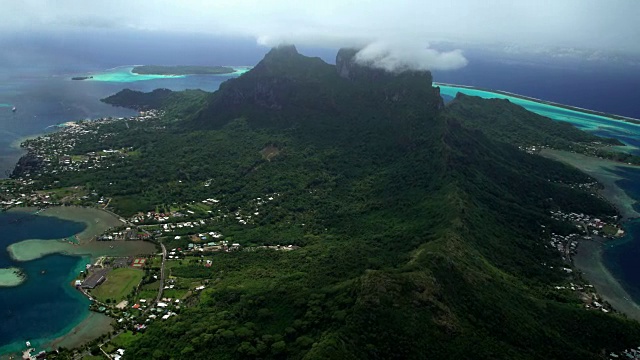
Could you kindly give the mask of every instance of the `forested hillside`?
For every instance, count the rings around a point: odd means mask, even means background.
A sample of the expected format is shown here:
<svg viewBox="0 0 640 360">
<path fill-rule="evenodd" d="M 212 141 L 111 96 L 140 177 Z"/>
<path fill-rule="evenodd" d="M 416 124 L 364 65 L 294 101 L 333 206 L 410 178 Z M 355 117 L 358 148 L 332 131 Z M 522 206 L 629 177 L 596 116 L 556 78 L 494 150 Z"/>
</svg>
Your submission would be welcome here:
<svg viewBox="0 0 640 360">
<path fill-rule="evenodd" d="M 350 50 L 340 50 L 335 66 L 299 54 L 292 46 L 272 50 L 253 70 L 222 85 L 219 91 L 204 98 L 200 110 L 162 128 L 109 129 L 121 135 L 108 137 L 99 146 L 130 147 L 138 151 L 119 166 L 74 176 L 54 175 L 44 181 L 59 181 L 60 186 L 87 184 L 110 197 L 117 212 L 128 214 L 170 204 L 216 196 L 231 207 L 241 207 L 265 193 L 280 193 L 276 206 L 252 225 L 224 228 L 240 243 L 273 243 L 302 245 L 297 251 L 243 251 L 216 255 L 210 272 L 190 263 L 172 268 L 178 276 L 207 279 L 210 285 L 178 315 L 149 327 L 124 354 L 127 359 L 238 359 L 243 358 L 304 359 L 409 359 L 600 359 L 609 352 L 639 345 L 640 325 L 615 314 L 587 311 L 575 295 L 553 289 L 570 281 L 557 251 L 548 247 L 548 232 L 566 233 L 568 227 L 549 218 L 549 210 L 577 211 L 602 216 L 616 215 L 610 205 L 572 185 L 593 181 L 589 177 L 562 164 L 527 153 L 514 146 L 491 139 L 492 130 L 483 133 L 485 121 L 472 126 L 476 113 L 491 114 L 491 120 L 505 125 L 524 111 L 511 103 L 464 98 L 445 108 L 428 72 L 387 73 L 357 65 Z M 594 140 L 561 126 L 558 131 L 551 128 L 545 137 L 561 144 Z M 540 136 L 538 132 L 522 132 L 514 128 L 514 137 Z M 97 145 L 89 141 L 78 145 L 79 153 Z"/>
</svg>

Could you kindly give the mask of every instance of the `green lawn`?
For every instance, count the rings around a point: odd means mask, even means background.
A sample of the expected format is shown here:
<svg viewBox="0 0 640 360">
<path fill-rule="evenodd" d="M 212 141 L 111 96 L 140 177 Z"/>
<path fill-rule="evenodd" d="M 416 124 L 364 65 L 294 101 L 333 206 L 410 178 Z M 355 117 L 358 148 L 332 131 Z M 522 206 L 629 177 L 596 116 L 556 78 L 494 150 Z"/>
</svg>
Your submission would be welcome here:
<svg viewBox="0 0 640 360">
<path fill-rule="evenodd" d="M 111 271 L 107 276 L 107 280 L 90 293 L 99 300 L 104 302 L 108 299 L 115 299 L 117 302 L 123 299 L 131 292 L 133 288 L 137 286 L 145 274 L 142 270 L 129 268 L 121 268 Z"/>
<path fill-rule="evenodd" d="M 159 286 L 159 281 L 155 281 L 155 282 L 143 285 L 137 295 L 137 299 L 144 299 L 148 300 L 155 299 L 157 295 Z"/>
<path fill-rule="evenodd" d="M 133 342 L 136 340 L 136 335 L 134 335 L 131 331 L 127 331 L 120 334 L 111 340 L 112 343 L 117 346 L 126 348 L 127 347 Z"/>
<path fill-rule="evenodd" d="M 125 331 L 114 338 L 109 342 L 108 346 L 111 348 L 112 345 L 114 349 L 120 348 L 124 348 L 126 349 L 132 343 L 136 340 L 136 335 L 135 335 L 130 331 Z"/>
<path fill-rule="evenodd" d="M 181 299 L 186 295 L 189 290 L 185 289 L 165 289 L 164 288 L 162 297 L 164 297 L 174 299 Z"/>
</svg>

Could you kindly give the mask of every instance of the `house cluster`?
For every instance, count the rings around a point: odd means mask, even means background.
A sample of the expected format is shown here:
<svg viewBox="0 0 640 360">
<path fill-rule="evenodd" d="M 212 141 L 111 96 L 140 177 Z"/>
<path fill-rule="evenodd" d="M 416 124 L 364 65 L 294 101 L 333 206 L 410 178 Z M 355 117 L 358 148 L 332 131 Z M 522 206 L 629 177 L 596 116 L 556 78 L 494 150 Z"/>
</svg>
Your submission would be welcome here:
<svg viewBox="0 0 640 360">
<path fill-rule="evenodd" d="M 274 245 L 270 246 L 260 246 L 250 247 L 246 249 L 249 251 L 256 249 L 269 249 L 279 251 L 290 251 L 299 249 L 301 247 L 294 245 Z"/>
<path fill-rule="evenodd" d="M 596 217 L 581 213 L 574 213 L 576 212 L 567 213 L 560 211 L 550 211 L 552 218 L 559 220 L 575 223 L 578 228 L 588 231 L 588 235 L 605 236 L 624 236 L 624 231 L 616 223 L 608 223 L 601 219 Z M 617 216 L 613 216 L 613 221 L 617 221 Z"/>
<path fill-rule="evenodd" d="M 9 189 L 5 189 L 0 195 L 0 208 L 7 209 L 14 207 L 19 207 L 23 206 L 32 207 L 45 207 L 59 205 L 58 202 L 53 200 L 50 195 L 41 193 L 31 192 L 27 194 L 18 192 L 13 192 Z M 0 190 L 4 190 L 1 187 Z"/>
<path fill-rule="evenodd" d="M 221 241 L 216 241 L 205 243 L 198 244 L 190 243 L 188 245 L 187 251 L 192 252 L 197 252 L 195 251 L 204 252 L 224 252 L 237 251 L 241 249 L 241 245 L 238 243 L 233 243 L 229 244 L 229 242 L 225 240 L 219 240 Z"/>
<path fill-rule="evenodd" d="M 91 152 L 81 155 L 73 154 L 75 148 L 82 139 L 87 139 L 97 138 L 101 141 L 116 135 L 112 133 L 99 133 L 99 129 L 102 125 L 120 121 L 144 121 L 161 117 L 163 112 L 155 111 L 150 111 L 128 118 L 102 118 L 90 121 L 69 122 L 59 126 L 61 130 L 54 133 L 25 141 L 22 145 L 27 149 L 32 156 L 41 162 L 41 166 L 38 170 L 53 173 L 65 171 L 78 171 L 86 169 L 102 168 L 110 166 L 115 160 L 124 158 L 130 149 L 105 149 L 101 151 Z"/>
<path fill-rule="evenodd" d="M 77 154 L 74 150 L 79 143 L 86 140 L 92 141 L 103 140 L 117 135 L 110 133 L 101 134 L 99 130 L 101 125 L 119 121 L 145 121 L 151 119 L 156 119 L 163 115 L 160 111 L 148 111 L 136 116 L 128 118 L 105 118 L 89 121 L 70 122 L 59 126 L 59 131 L 33 139 L 26 140 L 21 146 L 28 150 L 26 165 L 20 167 L 20 175 L 14 179 L 2 183 L 0 187 L 0 206 L 5 209 L 17 206 L 28 206 L 43 207 L 57 205 L 64 203 L 44 191 L 34 192 L 37 183 L 33 180 L 44 174 L 54 174 L 62 172 L 80 171 L 99 168 L 108 168 L 127 157 L 132 148 L 112 149 L 106 149 L 99 151 L 94 151 L 83 154 Z M 78 200 L 85 204 L 106 205 L 109 201 L 95 193 L 83 194 L 67 200 Z"/>
<path fill-rule="evenodd" d="M 601 311 L 605 313 L 608 313 L 612 311 L 612 309 L 610 305 L 602 300 L 595 291 L 594 286 L 589 284 L 577 284 L 572 282 L 565 286 L 555 286 L 554 288 L 557 290 L 570 290 L 578 293 L 580 298 L 584 304 L 585 309 L 590 310 L 594 310 Z"/>
<path fill-rule="evenodd" d="M 278 193 L 270 193 L 272 194 L 267 194 L 263 197 L 259 197 L 250 201 L 251 210 L 246 211 L 239 208 L 234 212 L 232 216 L 238 223 L 242 225 L 246 225 L 254 222 L 254 218 L 262 213 L 259 207 L 273 200 L 282 195 Z M 223 217 L 227 217 L 226 213 Z"/>
<path fill-rule="evenodd" d="M 203 226 L 212 221 L 209 219 L 201 219 L 197 220 L 175 223 L 166 223 L 161 226 L 163 232 L 168 233 L 166 232 L 171 232 L 175 230 L 193 228 Z"/>
<path fill-rule="evenodd" d="M 552 232 L 550 242 L 551 247 L 557 249 L 562 255 L 563 260 L 570 260 L 573 255 L 575 255 L 577 248 L 578 244 L 578 240 L 582 238 L 582 236 L 576 233 L 567 235 L 561 235 L 553 233 Z"/>
<path fill-rule="evenodd" d="M 137 229 L 133 229 L 129 227 L 124 228 L 119 231 L 114 231 L 108 232 L 103 234 L 96 239 L 99 241 L 107 241 L 130 240 L 139 240 Z"/>
<path fill-rule="evenodd" d="M 609 355 L 609 359 L 611 360 L 626 359 L 640 359 L 640 346 L 636 348 L 627 349 L 623 351 L 617 353 L 612 351 Z"/>
<path fill-rule="evenodd" d="M 136 303 L 129 307 L 129 311 L 119 313 L 116 321 L 119 326 L 130 328 L 131 330 L 141 332 L 145 330 L 150 323 L 158 319 L 166 320 L 173 316 L 177 316 L 181 306 L 180 299 L 162 298 L 155 306 L 149 305 L 152 301 L 145 299 L 139 299 Z M 123 302 L 117 306 L 121 308 L 128 306 L 128 302 Z M 112 316 L 116 314 L 114 312 Z"/>
<path fill-rule="evenodd" d="M 125 350 L 120 348 L 116 350 L 115 351 L 115 352 L 109 356 L 114 360 L 120 360 L 124 354 L 125 352 Z"/>
<path fill-rule="evenodd" d="M 180 311 L 180 299 L 162 298 L 154 307 L 148 308 L 146 299 L 140 299 L 138 302 L 131 306 L 132 311 L 136 310 L 144 313 L 146 317 L 143 323 L 137 322 L 132 327 L 137 331 L 143 331 L 149 323 L 159 318 L 165 320 L 173 316 L 177 316 L 176 311 Z M 117 321 L 120 323 L 126 320 L 125 318 L 121 318 Z M 149 316 L 145 314 L 149 312 Z"/>
<path fill-rule="evenodd" d="M 152 211 L 145 213 L 140 213 L 133 216 L 129 219 L 130 222 L 138 224 L 153 223 L 159 222 L 160 223 L 166 222 L 173 218 L 181 218 L 187 216 L 182 213 L 177 211 L 165 212 L 160 213 Z"/>
<path fill-rule="evenodd" d="M 530 145 L 528 146 L 518 146 L 519 149 L 526 152 L 530 154 L 534 154 L 537 153 L 543 149 L 548 148 L 550 147 L 546 145 Z"/>
</svg>

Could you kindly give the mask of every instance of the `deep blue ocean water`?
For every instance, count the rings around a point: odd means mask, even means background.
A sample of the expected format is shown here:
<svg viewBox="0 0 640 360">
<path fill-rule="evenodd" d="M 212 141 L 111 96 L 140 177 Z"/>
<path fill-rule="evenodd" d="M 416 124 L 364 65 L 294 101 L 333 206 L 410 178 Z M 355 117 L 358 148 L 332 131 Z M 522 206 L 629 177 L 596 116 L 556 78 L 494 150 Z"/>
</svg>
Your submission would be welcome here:
<svg viewBox="0 0 640 360">
<path fill-rule="evenodd" d="M 70 282 L 75 274 L 72 270 L 84 266 L 88 260 L 79 257 L 51 255 L 32 261 L 18 262 L 11 259 L 6 250 L 7 245 L 27 239 L 54 239 L 67 237 L 82 231 L 87 226 L 83 223 L 63 220 L 52 217 L 36 216 L 26 213 L 0 213 L 0 267 L 20 267 L 28 278 L 24 283 L 16 287 L 0 288 L 0 354 L 10 350 L 20 350 L 26 340 L 31 340 L 34 346 L 40 346 L 47 340 L 63 334 L 69 326 L 77 323 L 87 315 L 89 301 L 71 287 Z"/>
<path fill-rule="evenodd" d="M 255 65 L 268 49 L 257 47 L 250 41 L 216 43 L 205 37 L 177 38 L 167 35 L 162 41 L 143 36 L 111 37 L 92 36 L 60 39 L 46 36 L 40 39 L 21 39 L 0 43 L 5 51 L 0 54 L 0 178 L 12 169 L 21 152 L 10 146 L 23 137 L 50 131 L 52 125 L 68 121 L 106 116 L 126 116 L 134 113 L 129 110 L 116 108 L 100 103 L 99 99 L 125 88 L 148 91 L 158 88 L 182 89 L 195 88 L 214 91 L 227 76 L 190 76 L 182 78 L 149 80 L 124 83 L 68 80 L 73 75 L 98 72 L 118 66 L 142 64 Z M 640 87 L 640 72 L 638 68 L 583 61 L 561 61 L 515 58 L 507 59 L 476 52 L 466 52 L 470 65 L 460 70 L 434 73 L 434 81 L 475 86 L 512 92 L 537 98 L 599 111 L 640 118 L 640 103 L 637 99 L 637 91 Z M 7 343 L 22 344 L 27 339 L 37 344 L 72 326 L 86 314 L 86 300 L 66 285 L 85 260 L 75 257 L 54 255 L 19 265 L 28 275 L 27 281 L 18 287 L 0 291 L 0 355 Z M 640 298 L 640 222 L 632 222 L 628 228 L 627 236 L 605 252 L 605 261 L 616 277 L 622 280 L 629 292 Z M 0 267 L 16 265 L 3 250 L 9 243 L 32 237 L 51 238 L 68 236 L 81 230 L 77 223 L 60 222 L 44 217 L 13 225 L 8 222 L 7 214 L 0 214 Z M 640 146 L 640 135 L 618 127 L 590 130 L 600 135 L 617 137 L 629 144 Z M 620 184 L 634 199 L 640 199 L 640 172 L 621 170 L 621 174 L 626 180 Z M 298 48 L 303 54 L 321 57 L 331 62 L 336 51 Z M 26 40 L 31 41 L 29 46 L 20 46 Z M 11 106 L 17 106 L 17 112 L 11 113 Z M 39 274 L 42 269 L 47 269 L 45 276 Z"/>
</svg>

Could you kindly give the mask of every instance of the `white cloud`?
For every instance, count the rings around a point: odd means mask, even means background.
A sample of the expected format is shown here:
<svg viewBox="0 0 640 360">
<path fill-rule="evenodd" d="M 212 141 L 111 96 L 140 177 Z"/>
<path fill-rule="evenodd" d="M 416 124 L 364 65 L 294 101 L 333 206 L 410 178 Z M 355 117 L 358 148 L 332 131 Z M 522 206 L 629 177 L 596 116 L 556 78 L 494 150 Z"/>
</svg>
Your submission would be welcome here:
<svg viewBox="0 0 640 360">
<path fill-rule="evenodd" d="M 383 69 L 392 72 L 399 72 L 407 70 L 451 70 L 463 67 L 467 65 L 467 61 L 460 50 L 456 50 L 447 52 L 440 52 L 417 44 L 405 43 L 398 43 L 376 42 L 366 46 L 357 53 L 355 60 L 361 64 Z"/>
<path fill-rule="evenodd" d="M 554 46 L 577 47 L 640 53 L 640 23 L 636 20 L 640 11 L 640 1 L 636 0 L 447 0 L 214 0 L 121 0 L 99 1 L 73 0 L 24 0 L 6 2 L 3 6 L 3 21 L 0 25 L 0 33 L 49 32 L 100 29 L 108 28 L 152 31 L 208 33 L 217 36 L 234 36 L 253 37 L 261 44 L 272 46 L 283 43 L 322 47 L 358 46 L 367 48 L 359 55 L 364 60 L 375 59 L 376 66 L 391 69 L 406 68 L 431 68 L 446 69 L 464 66 L 465 61 L 461 52 L 457 51 L 441 53 L 427 47 L 429 42 L 442 40 L 477 44 L 492 43 L 516 44 L 520 46 Z"/>
</svg>

